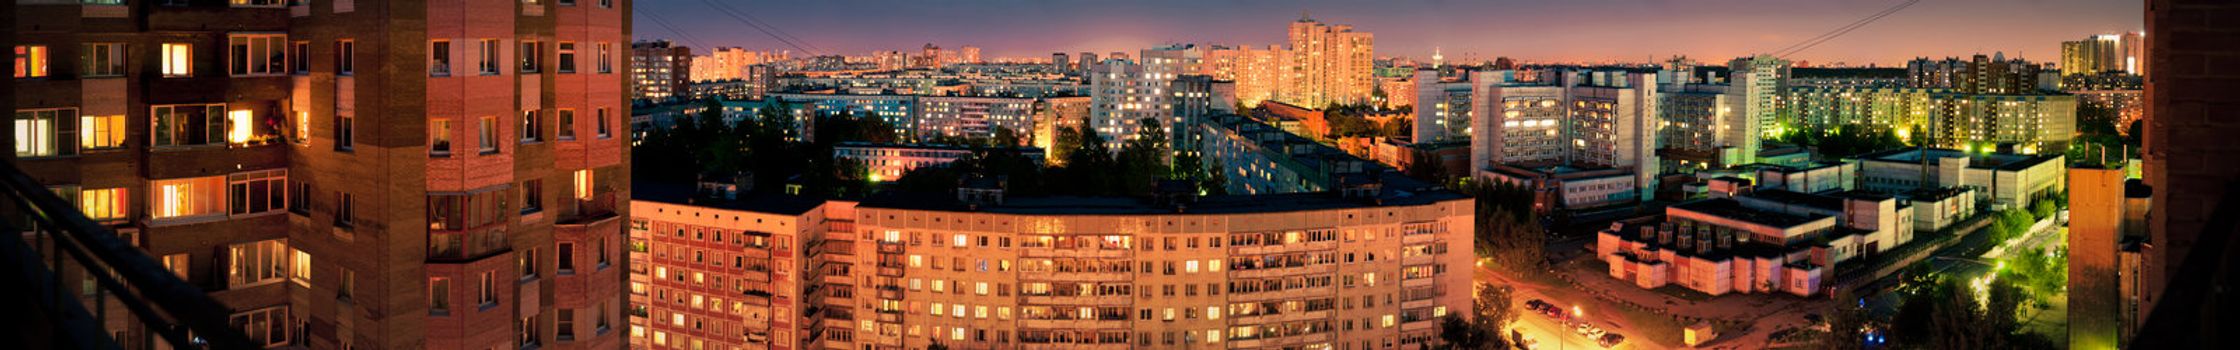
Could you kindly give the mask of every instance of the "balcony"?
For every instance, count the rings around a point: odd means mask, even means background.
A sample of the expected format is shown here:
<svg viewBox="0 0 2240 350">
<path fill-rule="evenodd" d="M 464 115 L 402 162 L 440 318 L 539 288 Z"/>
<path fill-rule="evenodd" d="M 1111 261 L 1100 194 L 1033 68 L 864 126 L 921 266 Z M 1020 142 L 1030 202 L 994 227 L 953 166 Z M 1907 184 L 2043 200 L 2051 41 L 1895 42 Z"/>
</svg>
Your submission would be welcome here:
<svg viewBox="0 0 2240 350">
<path fill-rule="evenodd" d="M 504 229 L 506 225 L 503 221 L 482 226 L 458 230 L 443 230 L 431 229 L 428 234 L 427 247 L 427 257 L 428 261 L 447 262 L 456 262 L 471 261 L 511 249 Z"/>
<path fill-rule="evenodd" d="M 560 219 L 555 222 L 559 225 L 585 225 L 615 218 L 616 214 L 615 194 L 610 192 L 592 194 L 586 198 L 574 198 L 570 207 L 566 208 L 562 214 Z"/>
<path fill-rule="evenodd" d="M 12 319 L 22 321 L 16 331 L 17 343 L 11 347 L 101 349 L 122 348 L 143 342 L 159 342 L 178 349 L 253 348 L 261 346 L 228 325 L 230 309 L 167 270 L 107 228 L 99 225 L 9 162 L 0 162 L 0 183 L 4 183 L 6 202 L 0 204 L 0 216 L 24 218 L 29 227 L 15 227 L 16 222 L 0 223 L 0 228 L 16 233 L 17 239 L 0 240 L 0 257 L 8 267 L 0 269 L 0 280 L 12 284 L 11 288 L 0 288 L 0 300 L 15 304 L 8 307 Z M 147 332 L 117 339 L 106 328 L 118 322 L 113 317 Z M 90 275 L 94 283 L 81 288 L 75 277 L 66 280 L 63 275 Z M 122 311 L 108 309 L 114 304 Z"/>
</svg>

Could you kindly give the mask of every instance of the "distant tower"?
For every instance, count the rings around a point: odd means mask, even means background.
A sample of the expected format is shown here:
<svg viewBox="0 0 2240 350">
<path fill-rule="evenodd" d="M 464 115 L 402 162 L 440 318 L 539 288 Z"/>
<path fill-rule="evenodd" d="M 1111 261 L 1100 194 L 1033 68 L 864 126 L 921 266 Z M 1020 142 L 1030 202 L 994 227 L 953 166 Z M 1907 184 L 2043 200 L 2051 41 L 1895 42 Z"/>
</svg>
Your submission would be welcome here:
<svg viewBox="0 0 2240 350">
<path fill-rule="evenodd" d="M 1443 55 L 1440 47 L 1435 47 L 1433 56 L 1432 54 L 1433 68 L 1435 69 L 1439 68 L 1443 66 Z"/>
</svg>

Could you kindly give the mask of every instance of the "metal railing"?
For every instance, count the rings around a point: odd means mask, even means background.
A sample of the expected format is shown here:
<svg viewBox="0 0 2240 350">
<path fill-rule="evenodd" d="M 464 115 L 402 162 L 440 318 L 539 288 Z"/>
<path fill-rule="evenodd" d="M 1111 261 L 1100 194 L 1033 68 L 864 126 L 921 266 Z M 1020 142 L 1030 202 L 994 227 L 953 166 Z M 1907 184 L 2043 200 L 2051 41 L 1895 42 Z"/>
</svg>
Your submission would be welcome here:
<svg viewBox="0 0 2240 350">
<path fill-rule="evenodd" d="M 48 344 L 18 344 L 33 347 L 88 349 L 119 349 L 134 343 L 158 340 L 178 349 L 247 349 L 262 348 L 228 325 L 231 310 L 177 276 L 106 227 L 96 224 L 71 204 L 21 171 L 13 162 L 0 162 L 0 197 L 0 228 L 19 234 L 17 239 L 0 241 L 1 277 L 16 285 L 5 295 L 16 296 L 11 302 L 33 307 L 14 308 L 17 320 L 36 325 L 25 330 L 33 341 L 44 341 Z M 145 336 L 106 329 L 113 313 L 148 331 Z M 77 275 L 91 284 L 66 285 L 64 275 Z M 125 309 L 123 313 L 111 312 L 111 305 Z M 119 333 L 129 339 L 116 339 Z"/>
</svg>

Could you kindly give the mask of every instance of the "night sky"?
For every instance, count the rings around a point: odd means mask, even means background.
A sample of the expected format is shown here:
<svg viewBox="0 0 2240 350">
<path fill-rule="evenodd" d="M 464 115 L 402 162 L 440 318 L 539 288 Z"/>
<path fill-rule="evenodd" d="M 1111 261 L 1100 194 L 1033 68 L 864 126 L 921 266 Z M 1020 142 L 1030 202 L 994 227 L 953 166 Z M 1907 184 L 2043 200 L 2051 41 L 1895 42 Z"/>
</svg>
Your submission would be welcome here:
<svg viewBox="0 0 2240 350">
<path fill-rule="evenodd" d="M 1221 0 L 1092 1 L 934 0 L 908 1 L 830 0 L 654 0 L 637 2 L 636 38 L 669 39 L 695 46 L 738 46 L 753 49 L 788 49 L 783 44 L 710 7 L 710 1 L 740 9 L 828 53 L 862 55 L 877 50 L 913 50 L 928 42 L 950 48 L 965 45 L 981 46 L 984 57 L 1046 57 L 1053 51 L 1133 52 L 1156 44 L 1178 42 L 1263 46 L 1284 43 L 1285 26 L 1305 11 L 1324 23 L 1347 24 L 1375 34 L 1377 55 L 1426 58 L 1439 46 L 1450 62 L 1506 56 L 1529 62 L 1643 62 L 1681 54 L 1709 62 L 1783 48 L 1898 4 L 1901 0 L 1534 0 L 1225 1 Z M 2059 41 L 2143 28 L 2143 0 L 1927 0 L 1849 34 L 1789 58 L 1821 64 L 1898 64 L 1917 56 L 1954 56 L 2001 51 L 2038 61 L 2057 61 Z M 681 36 L 649 19 L 649 13 L 688 33 Z"/>
</svg>

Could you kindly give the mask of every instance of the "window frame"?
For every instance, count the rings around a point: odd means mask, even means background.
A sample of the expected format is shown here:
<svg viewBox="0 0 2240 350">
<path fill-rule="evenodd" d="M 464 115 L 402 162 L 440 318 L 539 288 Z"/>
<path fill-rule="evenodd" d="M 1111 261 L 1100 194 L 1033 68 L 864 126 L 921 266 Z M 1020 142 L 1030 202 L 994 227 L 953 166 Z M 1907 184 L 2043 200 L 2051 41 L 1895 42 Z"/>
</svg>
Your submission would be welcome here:
<svg viewBox="0 0 2240 350">
<path fill-rule="evenodd" d="M 558 64 L 557 71 L 562 74 L 571 74 L 576 73 L 576 58 L 577 54 L 575 42 L 560 41 L 556 48 Z"/>
<path fill-rule="evenodd" d="M 149 124 L 150 136 L 148 141 L 151 148 L 187 148 L 227 144 L 228 118 L 227 103 L 189 103 L 187 104 L 150 105 Z M 191 126 L 192 117 L 181 114 L 183 107 L 185 111 L 192 112 L 194 108 L 201 108 L 204 120 L 200 128 L 204 134 L 200 143 L 185 143 L 194 136 L 193 129 L 185 129 Z M 166 130 L 165 125 L 171 125 L 173 130 Z M 176 118 L 189 118 L 182 121 Z"/>
<path fill-rule="evenodd" d="M 116 78 L 125 76 L 128 71 L 127 61 L 128 53 L 126 44 L 118 42 L 91 42 L 82 44 L 80 78 Z"/>
<path fill-rule="evenodd" d="M 333 54 L 335 62 L 335 74 L 343 76 L 347 76 L 354 75 L 354 39 L 339 39 L 335 41 L 335 50 Z"/>
<path fill-rule="evenodd" d="M 436 157 L 447 157 L 452 154 L 454 141 L 452 139 L 454 120 L 449 118 L 431 118 L 428 131 L 429 135 L 429 155 Z"/>
<path fill-rule="evenodd" d="M 13 50 L 14 54 L 14 78 L 45 78 L 51 74 L 52 50 L 46 45 L 15 45 Z"/>
<path fill-rule="evenodd" d="M 177 43 L 167 42 L 159 44 L 159 76 L 167 78 L 185 78 L 194 76 L 194 54 L 194 43 Z"/>
<path fill-rule="evenodd" d="M 454 54 L 451 39 L 432 39 L 429 43 L 428 52 L 429 56 L 428 69 L 431 77 L 448 77 L 453 75 L 454 68 Z"/>
<path fill-rule="evenodd" d="M 228 213 L 229 217 L 241 217 L 280 213 L 288 208 L 289 194 L 287 190 L 288 168 L 234 173 L 227 175 L 227 184 L 226 188 Z M 262 208 L 249 205 L 256 202 L 255 189 L 262 187 L 266 190 L 265 204 Z M 244 196 L 237 198 L 252 201 L 249 203 L 235 203 L 237 193 Z"/>
<path fill-rule="evenodd" d="M 226 62 L 228 75 L 234 77 L 255 77 L 289 75 L 287 51 L 288 38 L 286 33 L 259 32 L 232 32 L 227 34 Z M 232 0 L 238 2 L 245 0 Z"/>
<path fill-rule="evenodd" d="M 498 123 L 496 117 L 492 116 L 484 116 L 479 118 L 478 125 L 478 138 L 477 151 L 485 155 L 499 153 L 502 149 L 499 144 L 503 142 L 498 130 Z"/>
<path fill-rule="evenodd" d="M 40 108 L 16 110 L 11 118 L 13 124 L 15 155 L 19 158 L 39 158 L 72 156 L 78 154 L 80 113 L 79 109 L 74 107 Z M 33 124 L 41 124 L 47 126 L 41 130 L 28 129 Z"/>
</svg>

